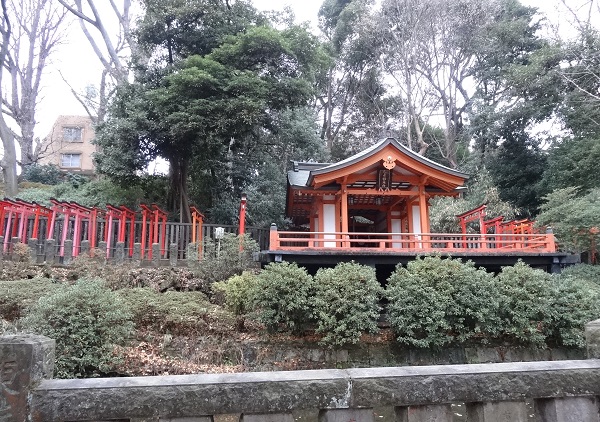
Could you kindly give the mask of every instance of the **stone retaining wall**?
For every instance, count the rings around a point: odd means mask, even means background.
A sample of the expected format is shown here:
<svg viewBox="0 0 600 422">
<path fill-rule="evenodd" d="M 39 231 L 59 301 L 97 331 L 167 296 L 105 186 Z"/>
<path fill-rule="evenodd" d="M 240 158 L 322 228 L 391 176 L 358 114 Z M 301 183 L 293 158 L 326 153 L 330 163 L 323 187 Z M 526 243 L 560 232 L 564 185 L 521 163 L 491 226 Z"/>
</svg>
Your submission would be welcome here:
<svg viewBox="0 0 600 422">
<path fill-rule="evenodd" d="M 0 336 L 0 422 L 115 421 L 146 422 L 211 422 L 219 420 L 219 415 L 236 413 L 236 420 L 248 422 L 292 422 L 294 411 L 312 409 L 317 412 L 319 422 L 375 422 L 375 407 L 386 406 L 392 408 L 394 422 L 452 422 L 454 404 L 463 406 L 468 421 L 483 422 L 527 422 L 533 413 L 538 422 L 599 422 L 600 370 L 600 320 L 586 325 L 589 360 L 577 360 L 507 363 L 338 369 L 327 370 L 118 378 L 55 380 L 49 379 L 54 363 L 54 341 L 41 336 Z"/>
<path fill-rule="evenodd" d="M 331 350 L 310 342 L 302 341 L 287 341 L 272 342 L 230 339 L 222 339 L 220 345 L 221 352 L 216 361 L 205 363 L 241 365 L 251 369 L 260 371 L 269 370 L 375 367 L 491 363 L 541 361 L 570 360 L 585 359 L 586 353 L 585 349 L 564 348 L 544 349 L 501 346 L 493 347 L 450 347 L 437 350 L 409 348 L 399 345 L 393 341 L 379 343 L 375 342 L 363 343 L 337 350 Z M 200 337 L 194 347 L 199 350 L 210 350 L 215 348 L 215 339 L 211 337 Z M 180 357 L 184 345 L 179 343 L 177 338 L 164 350 L 173 357 Z"/>
</svg>

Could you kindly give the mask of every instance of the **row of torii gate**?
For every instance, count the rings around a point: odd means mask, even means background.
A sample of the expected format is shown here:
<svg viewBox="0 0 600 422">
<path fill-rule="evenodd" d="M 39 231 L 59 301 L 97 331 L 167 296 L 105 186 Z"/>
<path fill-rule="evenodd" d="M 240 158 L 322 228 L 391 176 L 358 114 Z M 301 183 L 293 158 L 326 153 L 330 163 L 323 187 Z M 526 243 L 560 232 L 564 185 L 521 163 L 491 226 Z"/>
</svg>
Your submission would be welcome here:
<svg viewBox="0 0 600 422">
<path fill-rule="evenodd" d="M 458 217 L 462 234 L 467 234 L 467 224 L 471 222 L 478 222 L 479 226 L 480 234 L 513 234 L 518 235 L 533 234 L 537 232 L 535 225 L 535 221 L 527 219 L 513 220 L 504 221 L 504 216 L 499 216 L 488 220 L 486 214 L 487 205 L 483 204 L 475 208 L 456 216 Z"/>
<path fill-rule="evenodd" d="M 54 239 L 59 246 L 59 255 L 64 257 L 66 240 L 72 240 L 72 256 L 77 257 L 81 250 L 82 241 L 88 241 L 90 249 L 98 248 L 100 242 L 106 243 L 106 255 L 110 256 L 111 248 L 118 242 L 128 246 L 129 256 L 133 256 L 134 243 L 141 243 L 141 259 L 152 259 L 152 244 L 159 244 L 161 257 L 166 254 L 167 228 L 167 213 L 154 204 L 140 204 L 141 211 L 133 210 L 123 205 L 119 206 L 107 205 L 105 209 L 84 206 L 77 203 L 51 199 L 52 206 L 48 207 L 39 204 L 18 199 L 14 200 L 4 198 L 0 203 L 0 234 L 3 238 L 3 252 L 7 253 L 14 238 L 23 243 L 28 243 L 30 239 Z M 192 242 L 202 243 L 202 227 L 204 215 L 195 208 L 191 206 L 192 222 Z M 141 216 L 141 221 L 137 218 Z"/>
</svg>

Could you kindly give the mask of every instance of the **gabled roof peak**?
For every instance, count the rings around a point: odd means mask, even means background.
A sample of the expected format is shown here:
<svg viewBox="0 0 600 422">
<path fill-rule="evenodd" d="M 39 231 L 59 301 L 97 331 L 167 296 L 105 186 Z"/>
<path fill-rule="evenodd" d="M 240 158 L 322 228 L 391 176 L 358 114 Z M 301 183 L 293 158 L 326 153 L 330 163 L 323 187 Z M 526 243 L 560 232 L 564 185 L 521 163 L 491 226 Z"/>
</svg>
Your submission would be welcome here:
<svg viewBox="0 0 600 422">
<path fill-rule="evenodd" d="M 402 153 L 418 161 L 427 166 L 447 174 L 467 179 L 469 176 L 465 173 L 459 171 L 442 165 L 431 160 L 411 150 L 403 145 L 394 138 L 387 136 L 368 148 L 354 155 L 336 163 L 330 164 L 320 168 L 311 171 L 312 175 L 322 174 L 331 171 L 343 168 L 357 162 L 382 150 L 389 145 L 392 145 Z"/>
</svg>

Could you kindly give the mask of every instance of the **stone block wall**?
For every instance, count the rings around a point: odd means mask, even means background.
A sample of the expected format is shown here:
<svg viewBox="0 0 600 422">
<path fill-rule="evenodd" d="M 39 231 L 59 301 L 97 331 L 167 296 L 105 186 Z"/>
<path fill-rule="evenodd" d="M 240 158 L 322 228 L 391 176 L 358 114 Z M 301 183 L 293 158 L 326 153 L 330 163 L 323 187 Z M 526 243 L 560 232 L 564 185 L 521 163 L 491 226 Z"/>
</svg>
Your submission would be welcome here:
<svg viewBox="0 0 600 422">
<path fill-rule="evenodd" d="M 105 421 L 160 422 L 220 422 L 220 415 L 235 414 L 236 421 L 267 422 L 292 422 L 295 410 L 312 409 L 317 413 L 319 422 L 375 422 L 374 409 L 381 406 L 393 408 L 393 420 L 404 422 L 449 422 L 453 420 L 453 405 L 460 404 L 464 406 L 468 420 L 477 422 L 530 421 L 531 402 L 538 422 L 599 422 L 600 359 L 554 361 L 340 369 L 305 371 L 267 372 L 150 377 L 55 380 L 50 379 L 54 357 L 54 344 L 52 340 L 38 336 L 0 336 L 0 382 L 2 390 L 0 406 L 0 422 Z M 599 344 L 589 344 L 589 351 L 597 350 Z M 590 333 L 590 342 L 599 338 Z"/>
</svg>

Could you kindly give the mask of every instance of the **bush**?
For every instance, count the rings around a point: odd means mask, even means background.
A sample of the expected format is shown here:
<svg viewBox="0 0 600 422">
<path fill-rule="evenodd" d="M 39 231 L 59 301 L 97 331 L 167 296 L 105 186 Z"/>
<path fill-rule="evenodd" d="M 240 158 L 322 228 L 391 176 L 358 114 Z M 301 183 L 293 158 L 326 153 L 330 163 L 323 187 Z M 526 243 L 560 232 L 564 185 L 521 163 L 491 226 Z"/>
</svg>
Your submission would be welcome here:
<svg viewBox="0 0 600 422">
<path fill-rule="evenodd" d="M 598 272 L 595 267 L 587 265 L 577 265 L 559 275 L 553 277 L 555 285 L 555 296 L 552 306 L 552 322 L 546 331 L 550 342 L 560 345 L 577 347 L 581 348 L 585 347 L 584 324 L 600 317 L 600 287 L 595 276 Z"/>
<path fill-rule="evenodd" d="M 25 330 L 44 335 L 56 340 L 56 360 L 55 375 L 59 378 L 73 378 L 97 376 L 109 372 L 119 360 L 114 350 L 115 345 L 123 345 L 133 329 L 130 312 L 119 296 L 105 287 L 98 280 L 80 280 L 75 285 L 63 287 L 53 294 L 42 298 L 31 308 L 28 314 L 22 321 Z"/>
<path fill-rule="evenodd" d="M 388 317 L 398 342 L 417 347 L 440 347 L 452 343 L 476 339 L 485 342 L 498 333 L 500 321 L 497 315 L 498 305 L 498 293 L 492 275 L 487 273 L 482 269 L 476 269 L 471 262 L 464 263 L 459 259 L 443 259 L 439 256 L 429 256 L 410 262 L 406 268 L 398 266 L 388 280 L 386 295 L 388 302 Z"/>
<path fill-rule="evenodd" d="M 191 335 L 219 327 L 218 323 L 224 319 L 227 326 L 231 327 L 232 323 L 231 318 L 218 311 L 215 306 L 210 304 L 204 294 L 200 292 L 185 292 L 169 291 L 162 293 L 157 292 L 149 288 L 135 288 L 116 291 L 132 312 L 134 321 L 138 328 L 144 328 L 154 330 L 161 333 L 177 335 Z"/>
<path fill-rule="evenodd" d="M 567 277 L 571 277 L 590 282 L 600 285 L 600 265 L 576 264 L 568 267 L 562 271 L 560 277 L 563 278 Z"/>
<path fill-rule="evenodd" d="M 212 300 L 219 304 L 225 305 L 226 309 L 233 313 L 236 317 L 237 329 L 241 331 L 245 330 L 245 316 L 252 311 L 252 305 L 256 289 L 257 278 L 255 274 L 251 272 L 245 271 L 240 275 L 236 275 L 225 281 L 217 282 L 212 285 L 214 296 Z"/>
<path fill-rule="evenodd" d="M 339 263 L 335 268 L 319 269 L 315 277 L 315 315 L 317 322 L 317 332 L 324 334 L 321 343 L 330 346 L 340 346 L 357 343 L 362 333 L 367 332 L 373 333 L 377 331 L 377 323 L 380 313 L 379 301 L 382 294 L 382 289 L 376 278 L 374 268 L 352 262 L 348 263 Z"/>
<path fill-rule="evenodd" d="M 552 329 L 553 320 L 556 320 L 554 305 L 557 293 L 555 282 L 550 274 L 538 269 L 534 269 L 520 261 L 513 266 L 503 267 L 501 272 L 497 276 L 497 282 L 500 292 L 500 303 L 499 314 L 502 319 L 504 333 L 513 339 L 523 343 L 539 346 L 545 346 L 547 332 Z"/>
<path fill-rule="evenodd" d="M 253 272 L 245 271 L 240 275 L 235 275 L 226 281 L 218 282 L 213 284 L 213 291 L 218 295 L 223 295 L 223 300 L 217 302 L 222 302 L 229 311 L 238 316 L 248 314 L 252 309 L 252 303 L 254 299 L 254 295 L 256 290 L 257 276 Z"/>
<path fill-rule="evenodd" d="M 298 267 L 296 263 L 272 263 L 266 266 L 258 276 L 254 285 L 253 302 L 253 307 L 256 311 L 256 318 L 271 331 L 283 330 L 297 333 L 303 330 L 312 319 L 313 309 L 311 305 L 311 299 L 314 293 L 313 279 L 307 272 L 305 268 Z"/>
<path fill-rule="evenodd" d="M 26 309 L 37 302 L 41 297 L 52 295 L 61 286 L 46 279 L 32 279 L 30 280 L 6 281 L 0 281 L 0 318 L 10 321 L 14 321 L 24 316 Z"/>
<path fill-rule="evenodd" d="M 62 176 L 60 170 L 57 166 L 50 164 L 41 165 L 39 164 L 34 164 L 24 167 L 21 176 L 22 180 L 30 182 L 34 182 L 43 184 L 48 185 L 55 185 L 61 182 Z"/>
<path fill-rule="evenodd" d="M 242 238 L 231 233 L 225 233 L 223 237 L 220 241 L 209 238 L 204 240 L 204 253 L 200 260 L 193 253 L 188 260 L 188 266 L 194 273 L 206 283 L 211 284 L 218 281 L 224 281 L 235 275 L 240 275 L 244 271 L 252 269 L 257 267 L 257 263 L 253 259 L 253 254 L 259 251 L 259 245 L 246 234 Z M 243 242 L 243 250 L 240 250 L 240 242 Z"/>
</svg>

